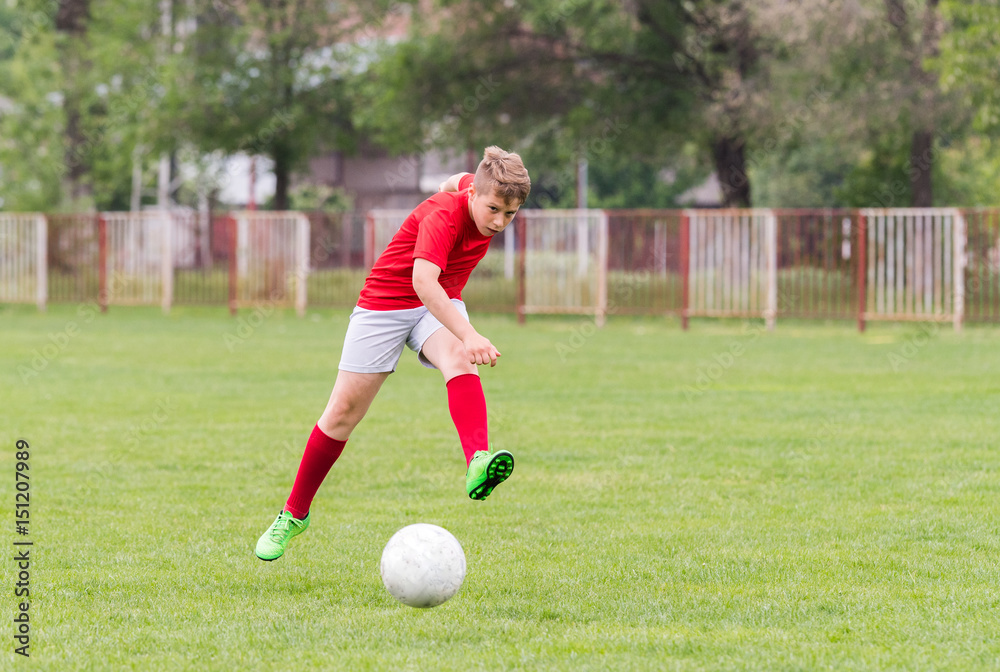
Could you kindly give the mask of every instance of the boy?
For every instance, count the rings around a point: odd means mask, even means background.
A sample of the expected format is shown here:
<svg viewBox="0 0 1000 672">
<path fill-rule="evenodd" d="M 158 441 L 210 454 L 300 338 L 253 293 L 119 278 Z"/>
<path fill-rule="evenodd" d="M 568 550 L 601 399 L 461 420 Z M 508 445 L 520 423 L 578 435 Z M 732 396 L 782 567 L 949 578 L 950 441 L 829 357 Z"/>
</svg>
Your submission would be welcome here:
<svg viewBox="0 0 1000 672">
<path fill-rule="evenodd" d="M 519 155 L 488 146 L 474 176 L 464 172 L 451 177 L 442 184 L 439 192 L 425 201 L 412 212 L 373 267 L 366 280 L 348 326 L 338 374 L 329 402 L 309 438 L 286 506 L 256 545 L 255 555 L 266 562 L 281 557 L 289 540 L 309 527 L 311 502 L 356 425 L 361 421 L 384 381 L 394 371 L 405 345 L 416 352 L 421 363 L 442 373 L 447 389 L 449 407 L 467 461 L 466 492 L 471 499 L 483 500 L 513 472 L 513 456 L 509 451 L 488 452 L 486 403 L 476 366 L 495 366 L 500 352 L 472 327 L 460 293 L 470 274 L 487 251 L 492 237 L 507 227 L 530 192 L 530 179 Z"/>
</svg>

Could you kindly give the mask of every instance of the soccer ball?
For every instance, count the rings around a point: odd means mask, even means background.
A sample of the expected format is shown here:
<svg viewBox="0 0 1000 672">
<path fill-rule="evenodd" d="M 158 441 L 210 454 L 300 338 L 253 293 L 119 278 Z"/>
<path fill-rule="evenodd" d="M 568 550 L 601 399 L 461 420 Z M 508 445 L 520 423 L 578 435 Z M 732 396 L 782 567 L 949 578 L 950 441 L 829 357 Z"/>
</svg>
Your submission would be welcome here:
<svg viewBox="0 0 1000 672">
<path fill-rule="evenodd" d="M 462 547 L 454 536 L 443 528 L 432 524 L 420 523 L 402 528 L 393 535 L 385 547 L 380 560 L 380 573 L 384 584 L 389 593 L 403 604 L 418 608 L 434 607 L 443 603 L 455 595 L 462 585 L 466 572 L 466 560 Z"/>
</svg>

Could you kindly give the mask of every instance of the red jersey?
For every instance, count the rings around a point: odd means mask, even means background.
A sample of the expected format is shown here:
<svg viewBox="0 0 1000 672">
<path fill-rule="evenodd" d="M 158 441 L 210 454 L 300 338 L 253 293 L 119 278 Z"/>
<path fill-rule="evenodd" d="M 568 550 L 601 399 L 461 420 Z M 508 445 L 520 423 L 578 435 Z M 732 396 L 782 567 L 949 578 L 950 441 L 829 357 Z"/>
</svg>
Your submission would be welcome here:
<svg viewBox="0 0 1000 672">
<path fill-rule="evenodd" d="M 375 263 L 361 291 L 358 306 L 371 310 L 395 310 L 416 308 L 424 305 L 413 288 L 412 277 L 415 258 L 426 259 L 441 268 L 439 283 L 450 298 L 461 299 L 461 293 L 472 271 L 488 250 L 492 238 L 479 232 L 469 212 L 469 189 L 474 175 L 468 174 L 459 179 L 459 192 L 439 192 L 421 203 L 406 219 L 385 250 Z"/>
</svg>

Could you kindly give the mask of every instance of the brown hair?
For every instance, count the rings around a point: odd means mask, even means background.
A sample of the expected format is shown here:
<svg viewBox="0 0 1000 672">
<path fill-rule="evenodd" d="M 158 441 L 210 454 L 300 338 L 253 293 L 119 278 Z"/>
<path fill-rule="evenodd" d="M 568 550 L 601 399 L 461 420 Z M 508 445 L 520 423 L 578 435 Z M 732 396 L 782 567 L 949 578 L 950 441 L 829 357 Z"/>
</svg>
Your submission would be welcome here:
<svg viewBox="0 0 1000 672">
<path fill-rule="evenodd" d="M 486 195 L 495 194 L 507 202 L 515 202 L 522 205 L 529 195 L 531 185 L 528 173 L 519 155 L 515 153 L 508 152 L 496 146 L 490 146 L 485 149 L 484 156 L 475 173 L 474 182 L 476 193 Z"/>
</svg>

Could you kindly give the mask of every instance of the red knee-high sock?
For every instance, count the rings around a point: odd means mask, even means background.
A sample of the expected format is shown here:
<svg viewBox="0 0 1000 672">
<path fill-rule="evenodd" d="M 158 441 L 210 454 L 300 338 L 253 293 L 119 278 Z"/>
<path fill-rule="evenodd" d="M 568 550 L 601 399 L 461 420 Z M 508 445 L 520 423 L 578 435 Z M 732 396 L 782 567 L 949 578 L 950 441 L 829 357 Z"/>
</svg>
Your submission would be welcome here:
<svg viewBox="0 0 1000 672">
<path fill-rule="evenodd" d="M 476 451 L 488 450 L 488 431 L 486 402 L 480 379 L 477 374 L 464 374 L 451 379 L 447 384 L 449 409 L 460 439 L 461 445 L 468 464 Z"/>
<path fill-rule="evenodd" d="M 332 467 L 343 451 L 346 441 L 335 440 L 327 435 L 316 425 L 308 440 L 291 492 L 284 509 L 298 519 L 302 519 L 308 514 L 313 498 Z"/>
</svg>

